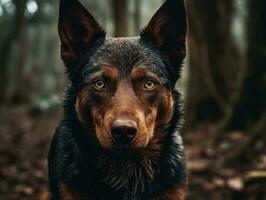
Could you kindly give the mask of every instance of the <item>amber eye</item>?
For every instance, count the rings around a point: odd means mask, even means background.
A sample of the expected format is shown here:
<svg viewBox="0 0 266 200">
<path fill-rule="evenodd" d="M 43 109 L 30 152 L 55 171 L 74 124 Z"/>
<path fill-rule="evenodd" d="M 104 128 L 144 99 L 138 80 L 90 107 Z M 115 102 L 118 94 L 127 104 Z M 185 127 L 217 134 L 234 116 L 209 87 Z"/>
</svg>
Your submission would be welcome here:
<svg viewBox="0 0 266 200">
<path fill-rule="evenodd" d="M 145 90 L 153 90 L 157 85 L 157 83 L 156 82 L 152 80 L 149 80 L 145 82 L 144 87 Z"/>
<path fill-rule="evenodd" d="M 98 80 L 94 81 L 92 85 L 93 85 L 93 87 L 97 90 L 101 90 L 105 88 L 105 82 L 102 80 Z"/>
</svg>

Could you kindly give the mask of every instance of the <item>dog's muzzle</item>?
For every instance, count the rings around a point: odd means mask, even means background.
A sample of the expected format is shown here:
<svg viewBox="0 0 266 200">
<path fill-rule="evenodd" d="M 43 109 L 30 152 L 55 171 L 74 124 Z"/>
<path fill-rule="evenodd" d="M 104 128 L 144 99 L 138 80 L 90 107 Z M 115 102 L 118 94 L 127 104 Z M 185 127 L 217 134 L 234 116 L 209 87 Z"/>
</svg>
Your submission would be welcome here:
<svg viewBox="0 0 266 200">
<path fill-rule="evenodd" d="M 115 120 L 111 125 L 111 132 L 114 142 L 120 145 L 126 145 L 131 143 L 136 137 L 138 129 L 137 124 L 135 121 L 131 120 L 125 120 L 117 119 L 119 120 Z"/>
</svg>

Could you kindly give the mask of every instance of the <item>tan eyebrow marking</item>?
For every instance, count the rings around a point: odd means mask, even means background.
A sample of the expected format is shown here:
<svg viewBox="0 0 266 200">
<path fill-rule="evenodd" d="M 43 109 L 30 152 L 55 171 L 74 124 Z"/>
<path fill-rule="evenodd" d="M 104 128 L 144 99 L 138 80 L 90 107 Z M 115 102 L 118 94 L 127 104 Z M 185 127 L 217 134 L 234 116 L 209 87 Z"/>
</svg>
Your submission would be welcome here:
<svg viewBox="0 0 266 200">
<path fill-rule="evenodd" d="M 117 70 L 113 67 L 109 66 L 104 66 L 103 69 L 103 76 L 104 76 L 108 78 L 113 80 L 117 78 L 118 74 Z"/>
<path fill-rule="evenodd" d="M 133 79 L 137 79 L 145 76 L 145 74 L 146 74 L 144 69 L 138 68 L 139 69 L 134 69 L 131 74 L 131 76 Z"/>
<path fill-rule="evenodd" d="M 152 77 L 156 79 L 158 78 L 156 74 L 155 76 L 155 74 L 151 72 L 146 70 L 146 69 L 141 68 L 137 68 L 133 70 L 131 74 L 131 76 L 133 79 L 137 79 L 145 77 Z"/>
</svg>

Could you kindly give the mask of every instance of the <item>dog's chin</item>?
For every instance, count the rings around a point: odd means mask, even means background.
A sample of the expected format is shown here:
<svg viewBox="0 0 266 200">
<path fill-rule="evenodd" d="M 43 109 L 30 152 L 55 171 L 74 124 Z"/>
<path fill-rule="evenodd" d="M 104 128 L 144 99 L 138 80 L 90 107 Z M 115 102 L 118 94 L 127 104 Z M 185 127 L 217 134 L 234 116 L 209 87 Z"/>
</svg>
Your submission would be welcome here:
<svg viewBox="0 0 266 200">
<path fill-rule="evenodd" d="M 109 146 L 102 146 L 102 148 L 106 151 L 110 153 L 119 154 L 129 154 L 138 152 L 142 152 L 146 147 L 146 145 L 145 144 L 141 144 L 135 145 L 137 144 L 120 145 L 116 144 L 113 144 Z"/>
</svg>

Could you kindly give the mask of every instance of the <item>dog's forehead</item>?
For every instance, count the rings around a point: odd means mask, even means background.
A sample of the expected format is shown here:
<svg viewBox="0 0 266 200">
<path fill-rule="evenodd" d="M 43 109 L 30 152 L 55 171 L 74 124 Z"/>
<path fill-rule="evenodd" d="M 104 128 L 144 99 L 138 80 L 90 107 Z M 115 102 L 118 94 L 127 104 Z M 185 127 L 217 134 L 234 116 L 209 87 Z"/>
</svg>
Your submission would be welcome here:
<svg viewBox="0 0 266 200">
<path fill-rule="evenodd" d="M 107 38 L 106 41 L 109 42 L 107 41 L 112 42 L 133 42 L 133 43 L 140 40 L 140 39 L 139 35 L 138 37 L 115 37 Z"/>
<path fill-rule="evenodd" d="M 136 67 L 140 67 L 144 66 L 148 69 L 156 68 L 156 66 L 161 65 L 160 60 L 156 54 L 141 41 L 140 37 L 121 37 L 119 38 L 107 38 L 103 44 L 98 50 L 94 56 L 93 63 L 99 67 L 106 66 L 110 66 L 115 68 L 119 71 L 123 71 L 123 73 L 129 72 Z"/>
<path fill-rule="evenodd" d="M 129 54 L 140 53 L 144 50 L 143 45 L 140 44 L 140 37 L 118 37 L 114 38 L 106 38 L 106 39 L 103 46 L 102 45 L 102 49 L 107 51 L 110 53 L 118 54 L 118 53 L 122 54 L 126 53 Z M 105 52 L 104 52 L 105 54 L 107 53 Z M 136 51 L 137 50 L 139 51 Z"/>
<path fill-rule="evenodd" d="M 84 74 L 85 77 L 91 77 L 94 73 L 98 72 L 102 73 L 106 67 L 110 67 L 114 69 L 114 72 L 118 72 L 119 77 L 131 77 L 132 73 L 136 68 L 140 68 L 147 73 L 152 73 L 156 75 L 162 79 L 168 80 L 168 76 L 169 76 L 167 68 L 160 56 L 158 52 L 144 42 L 142 41 L 140 37 L 123 37 L 119 38 L 107 38 L 96 51 L 94 55 L 90 59 L 90 60 L 85 69 Z"/>
</svg>

